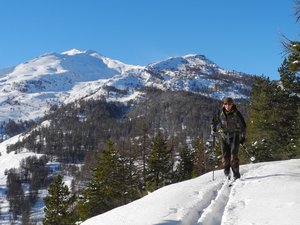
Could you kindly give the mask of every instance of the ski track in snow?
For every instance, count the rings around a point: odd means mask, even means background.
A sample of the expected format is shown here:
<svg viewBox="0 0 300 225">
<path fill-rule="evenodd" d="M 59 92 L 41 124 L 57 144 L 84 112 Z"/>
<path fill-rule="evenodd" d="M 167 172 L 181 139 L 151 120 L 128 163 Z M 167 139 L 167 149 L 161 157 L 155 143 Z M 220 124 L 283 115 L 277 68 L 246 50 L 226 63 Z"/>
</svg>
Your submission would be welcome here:
<svg viewBox="0 0 300 225">
<path fill-rule="evenodd" d="M 219 190 L 225 185 L 222 186 L 222 182 L 221 181 L 218 185 L 214 186 L 214 188 L 210 190 L 202 196 L 206 196 L 202 198 L 201 198 L 199 203 L 195 208 L 191 209 L 189 213 L 182 219 L 181 225 L 192 225 L 197 224 L 198 219 L 203 213 L 211 204 L 214 198 L 215 199 L 218 194 Z"/>
<path fill-rule="evenodd" d="M 230 192 L 233 187 L 229 187 L 229 183 L 227 180 L 221 187 L 218 191 L 217 194 L 214 199 L 212 199 L 210 204 L 204 210 L 197 223 L 195 224 L 200 225 L 217 225 L 221 224 L 222 217 L 224 212 L 224 210 L 229 200 Z"/>
<path fill-rule="evenodd" d="M 191 211 L 188 216 L 185 217 L 180 224 L 183 225 L 222 225 L 223 223 L 222 221 L 226 208 L 231 197 L 237 190 L 235 189 L 245 182 L 246 182 L 243 177 L 248 173 L 248 168 L 243 175 L 242 173 L 242 178 L 237 181 L 230 187 L 230 181 L 226 180 L 221 180 L 215 187 L 208 192 L 196 208 Z"/>
</svg>

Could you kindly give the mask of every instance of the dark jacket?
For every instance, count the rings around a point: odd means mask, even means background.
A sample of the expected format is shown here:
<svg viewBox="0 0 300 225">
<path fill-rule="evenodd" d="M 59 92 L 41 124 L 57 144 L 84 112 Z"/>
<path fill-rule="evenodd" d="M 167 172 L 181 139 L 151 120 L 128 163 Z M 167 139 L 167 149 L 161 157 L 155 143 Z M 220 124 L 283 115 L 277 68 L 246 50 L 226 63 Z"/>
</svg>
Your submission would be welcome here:
<svg viewBox="0 0 300 225">
<path fill-rule="evenodd" d="M 245 137 L 246 128 L 246 124 L 244 119 L 242 115 L 235 105 L 233 105 L 231 111 L 226 111 L 224 107 L 220 110 L 217 113 L 212 119 L 211 128 L 214 132 L 218 132 L 220 133 L 222 137 L 227 136 L 231 137 L 235 134 L 239 134 L 241 136 Z"/>
</svg>

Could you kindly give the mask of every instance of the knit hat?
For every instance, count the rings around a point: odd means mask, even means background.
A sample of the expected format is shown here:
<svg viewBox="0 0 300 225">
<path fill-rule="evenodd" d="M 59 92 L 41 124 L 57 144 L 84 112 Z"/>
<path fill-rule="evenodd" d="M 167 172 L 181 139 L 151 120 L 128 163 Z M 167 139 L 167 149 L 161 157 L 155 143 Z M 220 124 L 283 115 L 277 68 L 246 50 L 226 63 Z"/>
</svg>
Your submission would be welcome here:
<svg viewBox="0 0 300 225">
<path fill-rule="evenodd" d="M 229 97 L 225 97 L 223 100 L 224 105 L 225 103 L 228 104 L 233 104 L 234 103 L 233 99 Z"/>
</svg>

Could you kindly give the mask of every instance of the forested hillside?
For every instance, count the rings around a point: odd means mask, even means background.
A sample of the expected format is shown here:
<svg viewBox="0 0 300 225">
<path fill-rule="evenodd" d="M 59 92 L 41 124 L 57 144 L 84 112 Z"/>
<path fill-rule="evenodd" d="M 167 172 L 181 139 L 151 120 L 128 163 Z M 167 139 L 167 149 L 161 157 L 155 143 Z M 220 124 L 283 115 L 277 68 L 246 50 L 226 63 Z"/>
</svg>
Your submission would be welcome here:
<svg viewBox="0 0 300 225">
<path fill-rule="evenodd" d="M 89 154 L 96 155 L 100 153 L 110 138 L 116 145 L 121 147 L 123 152 L 134 151 L 137 157 L 141 156 L 142 149 L 150 150 L 153 137 L 160 131 L 166 140 L 169 147 L 173 149 L 174 153 L 178 153 L 182 146 L 194 144 L 197 139 L 206 139 L 210 132 L 209 128 L 213 113 L 220 107 L 220 102 L 216 100 L 188 92 L 180 91 L 164 91 L 157 89 L 147 89 L 145 96 L 138 101 L 138 103 L 130 102 L 126 104 L 101 100 L 78 101 L 59 107 L 55 106 L 51 108 L 51 112 L 42 119 L 40 124 L 33 129 L 28 131 L 27 137 L 21 141 L 13 145 L 8 147 L 8 151 L 15 151 L 16 153 L 24 148 L 37 153 L 43 153 L 63 163 L 82 163 L 89 158 Z M 240 103 L 240 108 L 246 115 L 246 107 L 244 103 Z"/>
<path fill-rule="evenodd" d="M 204 173 L 212 169 L 212 165 L 209 159 L 209 155 L 205 155 L 205 140 L 209 137 L 212 115 L 220 106 L 220 101 L 189 92 L 179 91 L 164 91 L 152 88 L 148 88 L 145 95 L 136 102 L 120 103 L 101 100 L 78 101 L 62 106 L 53 106 L 49 114 L 42 118 L 40 123 L 25 133 L 24 138 L 13 145 L 8 146 L 7 151 L 13 151 L 17 153 L 25 148 L 32 152 L 44 154 L 48 161 L 61 162 L 61 175 L 70 175 L 74 177 L 72 189 L 75 193 L 80 193 L 87 198 L 91 198 L 87 191 L 96 175 L 93 168 L 101 168 L 108 163 L 110 169 L 103 174 L 101 179 L 107 179 L 111 173 L 118 173 L 114 180 L 127 180 L 128 182 L 123 189 L 132 194 L 124 196 L 111 193 L 109 197 L 101 194 L 103 198 L 112 198 L 106 206 L 94 211 L 86 210 L 86 207 L 91 207 L 96 209 L 95 206 L 83 206 L 79 204 L 80 217 L 87 218 L 115 207 L 131 201 L 144 195 L 146 191 L 154 190 L 167 184 L 187 179 Z M 27 166 L 22 169 L 23 173 L 32 174 L 31 170 L 25 169 L 33 167 L 28 160 Z M 242 102 L 238 105 L 246 115 L 246 104 Z M 127 167 L 125 171 L 119 173 L 117 167 Z M 115 186 L 115 191 L 119 192 L 122 185 Z M 120 157 L 114 158 L 115 153 Z M 16 214 L 23 211 L 19 209 Z M 88 215 L 87 212 L 95 212 Z"/>
</svg>

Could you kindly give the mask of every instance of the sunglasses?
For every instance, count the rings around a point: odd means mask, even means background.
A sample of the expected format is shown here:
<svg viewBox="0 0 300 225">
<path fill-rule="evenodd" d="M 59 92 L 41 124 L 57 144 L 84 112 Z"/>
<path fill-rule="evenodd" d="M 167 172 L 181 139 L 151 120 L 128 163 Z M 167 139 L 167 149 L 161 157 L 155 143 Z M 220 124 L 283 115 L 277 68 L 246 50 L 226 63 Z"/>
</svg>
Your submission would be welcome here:
<svg viewBox="0 0 300 225">
<path fill-rule="evenodd" d="M 224 105 L 234 105 L 231 103 L 224 103 Z"/>
</svg>

